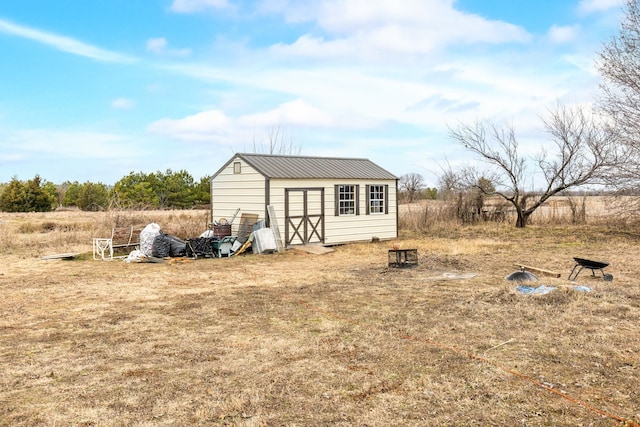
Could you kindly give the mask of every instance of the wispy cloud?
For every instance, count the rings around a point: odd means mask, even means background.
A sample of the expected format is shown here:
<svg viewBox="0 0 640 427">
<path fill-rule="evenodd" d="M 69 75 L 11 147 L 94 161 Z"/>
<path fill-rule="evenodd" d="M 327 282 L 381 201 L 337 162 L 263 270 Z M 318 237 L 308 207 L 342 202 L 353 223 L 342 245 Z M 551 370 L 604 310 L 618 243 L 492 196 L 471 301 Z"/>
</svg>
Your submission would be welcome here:
<svg viewBox="0 0 640 427">
<path fill-rule="evenodd" d="M 146 47 L 148 51 L 156 54 L 161 55 L 165 54 L 175 56 L 187 56 L 191 54 L 191 49 L 187 48 L 180 49 L 170 48 L 168 47 L 168 43 L 166 39 L 162 37 L 158 38 L 152 38 L 147 40 Z"/>
<path fill-rule="evenodd" d="M 211 141 L 223 138 L 227 135 L 231 119 L 221 111 L 217 110 L 208 110 L 180 119 L 171 119 L 167 118 L 161 119 L 149 125 L 148 130 L 153 133 L 167 135 L 175 139 L 190 141 Z"/>
<path fill-rule="evenodd" d="M 354 113 L 347 115 L 341 114 L 337 111 L 327 111 L 308 102 L 300 98 L 279 105 L 275 108 L 265 111 L 244 115 L 238 118 L 238 124 L 247 128 L 259 128 L 268 129 L 276 124 L 288 127 L 339 129 L 369 129 L 374 128 L 378 125 L 377 121 L 363 117 Z"/>
<path fill-rule="evenodd" d="M 551 42 L 557 44 L 572 42 L 577 37 L 578 31 L 577 26 L 561 26 L 553 25 L 548 32 L 548 37 Z"/>
<path fill-rule="evenodd" d="M 121 97 L 114 100 L 113 100 L 111 104 L 112 108 L 122 110 L 128 110 L 133 108 L 134 106 L 134 101 L 130 99 Z"/>
<path fill-rule="evenodd" d="M 19 162 L 25 159 L 26 156 L 21 154 L 11 153 L 2 153 L 4 154 L 0 154 L 0 164 L 4 164 L 15 163 Z"/>
<path fill-rule="evenodd" d="M 390 55 L 425 55 L 452 46 L 465 46 L 485 44 L 494 45 L 531 42 L 532 36 L 524 28 L 502 21 L 486 19 L 480 16 L 463 12 L 454 8 L 451 0 L 406 0 L 402 2 L 390 2 L 386 0 L 364 0 L 342 1 L 326 0 L 313 3 L 308 7 L 301 7 L 297 2 L 289 0 L 268 3 L 270 7 L 262 9 L 263 13 L 284 15 L 285 21 L 299 23 L 313 23 L 323 34 L 304 34 L 292 43 L 281 43 L 273 46 L 271 51 L 283 55 L 321 57 L 340 57 L 388 60 Z"/>
<path fill-rule="evenodd" d="M 578 7 L 580 11 L 587 13 L 603 11 L 608 10 L 614 8 L 621 7 L 624 1 L 625 0 L 581 0 Z"/>
<path fill-rule="evenodd" d="M 32 28 L 14 23 L 0 18 L 0 33 L 3 33 L 24 38 L 53 47 L 58 50 L 103 62 L 128 63 L 136 61 L 135 58 L 115 52 L 103 49 L 80 41 L 72 38 Z"/>
<path fill-rule="evenodd" d="M 114 159 L 123 156 L 134 156 L 140 154 L 137 146 L 130 141 L 129 136 L 122 134 L 77 130 L 39 129 L 24 129 L 2 134 L 0 145 L 0 151 L 8 154 L 9 160 L 13 159 L 18 160 L 26 156 L 31 158 L 45 154 L 48 158 L 61 157 L 86 160 L 91 159 Z"/>
<path fill-rule="evenodd" d="M 459 112 L 473 110 L 477 109 L 481 105 L 479 101 L 471 102 L 462 102 L 458 99 L 451 99 L 442 94 L 436 94 L 407 107 L 406 110 L 410 112 L 430 111 L 437 110 L 445 112 Z"/>
<path fill-rule="evenodd" d="M 228 9 L 232 7 L 227 0 L 174 0 L 170 7 L 170 10 L 176 13 L 193 13 L 203 11 L 209 9 Z"/>
<path fill-rule="evenodd" d="M 147 129 L 150 133 L 164 135 L 176 140 L 220 142 L 238 135 L 247 135 L 258 130 L 267 131 L 275 126 L 282 126 L 287 129 L 292 128 L 337 129 L 356 130 L 373 129 L 379 125 L 378 121 L 356 115 L 343 116 L 325 111 L 301 99 L 297 99 L 279 105 L 274 109 L 236 116 L 230 116 L 220 110 L 207 110 L 179 119 L 164 118 L 151 123 Z M 245 137 L 238 140 L 246 140 Z"/>
<path fill-rule="evenodd" d="M 146 47 L 148 51 L 155 53 L 161 53 L 166 49 L 167 43 L 167 42 L 165 38 L 154 38 L 147 40 Z"/>
</svg>

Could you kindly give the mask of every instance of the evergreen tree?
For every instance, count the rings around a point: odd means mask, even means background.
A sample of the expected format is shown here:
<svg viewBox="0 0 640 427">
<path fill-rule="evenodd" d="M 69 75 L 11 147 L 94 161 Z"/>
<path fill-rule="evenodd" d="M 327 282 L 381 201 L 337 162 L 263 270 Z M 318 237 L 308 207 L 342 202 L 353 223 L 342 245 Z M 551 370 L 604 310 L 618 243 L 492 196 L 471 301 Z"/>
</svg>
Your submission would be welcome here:
<svg viewBox="0 0 640 427">
<path fill-rule="evenodd" d="M 72 183 L 67 181 L 62 185 L 67 188 L 63 195 L 62 206 L 77 206 L 78 200 L 78 196 L 81 186 L 76 180 Z"/>
<path fill-rule="evenodd" d="M 32 179 L 26 182 L 26 188 L 28 202 L 29 211 L 42 212 L 50 212 L 57 203 L 57 190 L 55 185 L 50 185 L 45 181 L 43 181 L 38 174 Z"/>
<path fill-rule="evenodd" d="M 2 193 L 0 193 L 0 210 L 7 212 L 28 212 L 27 194 L 25 184 L 14 176 L 11 181 L 4 187 Z"/>
<path fill-rule="evenodd" d="M 106 210 L 109 198 L 109 193 L 106 185 L 102 183 L 96 183 L 86 182 L 78 188 L 77 205 L 82 211 L 93 211 Z"/>
<path fill-rule="evenodd" d="M 61 199 L 58 187 L 54 183 L 44 180 L 43 180 L 41 184 L 42 189 L 49 197 L 51 204 L 52 210 L 58 208 L 56 207 L 61 206 Z"/>
<path fill-rule="evenodd" d="M 165 208 L 172 208 L 181 209 L 193 206 L 193 195 L 195 186 L 193 177 L 186 171 L 182 170 L 178 172 L 172 172 L 169 168 L 164 174 L 160 172 L 156 173 L 157 183 L 156 192 L 160 201 L 160 207 Z"/>
<path fill-rule="evenodd" d="M 159 207 L 159 199 L 150 182 L 156 179 L 140 172 L 138 173 L 131 172 L 131 173 L 117 182 L 113 189 L 113 196 L 121 203 L 123 207 L 130 208 L 155 208 Z"/>
<path fill-rule="evenodd" d="M 195 186 L 194 190 L 193 197 L 194 204 L 199 205 L 205 205 L 210 203 L 211 190 L 211 186 L 210 182 L 211 180 L 211 176 L 205 176 L 200 179 L 199 183 Z"/>
<path fill-rule="evenodd" d="M 14 177 L 9 184 L 5 187 L 0 195 L 0 210 L 7 212 L 50 212 L 57 203 L 57 190 L 55 185 L 45 182 L 37 175 L 33 178 L 25 183 Z"/>
</svg>

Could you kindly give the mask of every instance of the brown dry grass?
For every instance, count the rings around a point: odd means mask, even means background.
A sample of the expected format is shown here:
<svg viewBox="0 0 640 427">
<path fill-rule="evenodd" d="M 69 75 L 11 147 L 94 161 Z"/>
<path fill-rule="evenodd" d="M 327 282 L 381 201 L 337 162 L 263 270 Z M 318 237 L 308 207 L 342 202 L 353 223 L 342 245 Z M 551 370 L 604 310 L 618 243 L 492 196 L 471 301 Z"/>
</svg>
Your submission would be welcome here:
<svg viewBox="0 0 640 427">
<path fill-rule="evenodd" d="M 90 251 L 90 239 L 109 231 L 115 214 L 64 213 L 17 215 L 0 214 L 0 426 L 303 425 L 575 425 L 612 426 L 618 418 L 640 422 L 640 269 L 637 262 L 638 235 L 597 226 L 534 226 L 520 231 L 507 224 L 482 224 L 471 227 L 452 226 L 426 236 L 403 236 L 402 247 L 419 249 L 419 266 L 409 270 L 387 269 L 389 242 L 346 245 L 327 255 L 310 255 L 293 249 L 280 254 L 158 264 L 91 261 L 87 255 L 76 261 L 41 261 L 40 256 L 54 253 Z M 562 272 L 562 279 L 540 277 L 542 283 L 559 287 L 551 295 L 521 296 L 505 278 L 517 262 Z M 166 232 L 199 233 L 204 216 L 203 212 L 133 213 L 127 219 L 159 222 Z M 607 283 L 583 271 L 576 281 L 593 289 L 589 293 L 574 291 L 566 278 L 573 265 L 572 256 L 607 260 L 615 280 Z"/>
<path fill-rule="evenodd" d="M 612 227 L 630 227 L 637 226 L 640 201 L 637 196 L 554 196 L 537 209 L 530 217 L 528 224 L 537 226 L 564 225 L 607 224 Z M 400 224 L 402 228 L 413 230 L 438 230 L 451 228 L 452 218 L 459 216 L 458 210 L 471 210 L 477 209 L 472 200 L 465 199 L 458 201 L 454 198 L 448 201 L 438 200 L 423 200 L 410 204 L 400 204 L 399 214 Z M 485 200 L 483 205 L 490 221 L 495 221 L 496 211 L 500 212 L 499 219 L 509 224 L 516 224 L 516 213 L 511 205 L 498 196 L 494 196 Z M 477 216 L 465 218 L 467 222 L 475 220 Z"/>
</svg>

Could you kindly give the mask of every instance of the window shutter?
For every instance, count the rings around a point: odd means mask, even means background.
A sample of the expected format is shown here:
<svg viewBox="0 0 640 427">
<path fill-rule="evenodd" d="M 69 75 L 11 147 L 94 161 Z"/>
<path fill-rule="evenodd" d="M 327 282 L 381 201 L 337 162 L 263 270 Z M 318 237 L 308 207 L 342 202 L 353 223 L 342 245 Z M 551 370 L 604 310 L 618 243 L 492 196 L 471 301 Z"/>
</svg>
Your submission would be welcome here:
<svg viewBox="0 0 640 427">
<path fill-rule="evenodd" d="M 359 208 L 359 198 L 360 200 L 359 193 L 359 185 L 355 185 L 355 196 L 354 194 L 355 199 L 355 203 L 356 215 L 360 215 Z"/>
<path fill-rule="evenodd" d="M 388 184 L 384 186 L 384 201 L 385 205 L 384 209 L 384 213 L 387 214 L 389 213 L 389 186 Z"/>
<path fill-rule="evenodd" d="M 334 216 L 339 216 L 339 185 L 335 185 L 334 188 Z"/>
<path fill-rule="evenodd" d="M 365 214 L 368 215 L 370 214 L 370 194 L 371 190 L 370 185 L 366 185 L 365 195 L 366 197 Z"/>
</svg>

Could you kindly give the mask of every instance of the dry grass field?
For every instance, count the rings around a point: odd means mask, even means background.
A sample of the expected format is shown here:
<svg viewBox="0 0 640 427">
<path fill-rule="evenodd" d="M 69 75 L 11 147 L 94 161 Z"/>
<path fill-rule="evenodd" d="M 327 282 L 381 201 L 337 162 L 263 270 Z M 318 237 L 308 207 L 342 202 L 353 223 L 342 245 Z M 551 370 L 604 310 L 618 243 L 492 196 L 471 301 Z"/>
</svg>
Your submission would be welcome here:
<svg viewBox="0 0 640 427">
<path fill-rule="evenodd" d="M 158 222 L 166 233 L 195 238 L 207 222 L 203 211 L 184 212 L 98 213 L 0 214 L 0 426 L 181 426 L 185 425 L 294 426 L 487 426 L 637 426 L 640 421 L 640 273 L 638 233 L 594 224 L 574 226 L 541 224 L 518 230 L 505 223 L 439 227 L 422 234 L 402 232 L 401 246 L 418 249 L 419 263 L 415 268 L 388 269 L 388 252 L 392 242 L 362 243 L 336 247 L 332 253 L 316 255 L 293 249 L 277 254 L 150 263 L 102 262 L 91 259 L 91 237 L 104 237 L 114 224 Z M 558 287 L 547 295 L 521 295 L 505 277 L 520 263 L 560 272 L 561 278 L 539 275 L 539 283 Z M 573 284 L 567 280 L 575 256 L 606 261 L 615 279 L 608 283 L 584 270 Z M 47 254 L 83 252 L 73 261 L 39 259 Z M 574 285 L 588 286 L 590 292 L 575 290 Z"/>
</svg>

